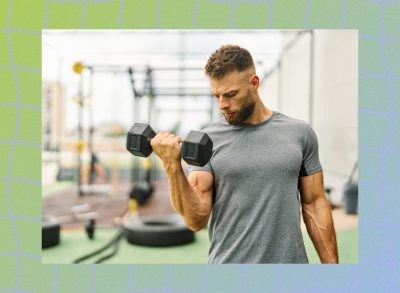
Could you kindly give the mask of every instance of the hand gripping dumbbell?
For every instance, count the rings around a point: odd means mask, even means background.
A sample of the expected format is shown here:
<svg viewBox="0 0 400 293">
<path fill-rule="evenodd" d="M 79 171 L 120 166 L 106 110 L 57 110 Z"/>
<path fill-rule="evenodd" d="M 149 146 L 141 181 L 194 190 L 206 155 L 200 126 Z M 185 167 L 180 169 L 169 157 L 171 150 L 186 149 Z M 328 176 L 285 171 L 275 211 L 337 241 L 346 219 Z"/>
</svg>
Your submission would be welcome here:
<svg viewBox="0 0 400 293">
<path fill-rule="evenodd" d="M 184 161 L 190 165 L 199 166 L 203 166 L 207 164 L 211 157 L 212 153 L 213 144 L 209 136 L 205 133 L 198 131 L 190 131 L 186 138 L 182 143 L 181 150 L 181 154 Z M 128 132 L 126 144 L 127 150 L 134 155 L 144 157 L 148 157 L 153 151 L 150 141 L 156 134 L 149 124 L 135 123 Z"/>
</svg>

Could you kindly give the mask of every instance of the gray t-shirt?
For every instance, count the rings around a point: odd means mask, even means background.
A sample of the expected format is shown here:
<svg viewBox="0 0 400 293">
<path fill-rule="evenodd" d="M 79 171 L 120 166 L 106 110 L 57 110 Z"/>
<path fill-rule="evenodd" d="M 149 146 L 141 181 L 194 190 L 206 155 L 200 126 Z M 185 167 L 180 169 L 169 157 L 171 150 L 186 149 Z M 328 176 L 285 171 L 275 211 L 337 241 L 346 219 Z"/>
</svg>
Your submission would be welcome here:
<svg viewBox="0 0 400 293">
<path fill-rule="evenodd" d="M 322 169 L 318 157 L 318 144 L 316 135 L 310 126 L 304 122 L 287 116 L 278 112 L 274 112 L 269 119 L 257 125 L 229 125 L 224 119 L 204 129 L 213 141 L 213 154 L 208 164 L 203 167 L 190 166 L 190 171 L 199 170 L 211 172 L 214 177 L 214 193 L 212 213 L 208 225 L 210 242 L 209 263 L 308 263 L 300 226 L 300 204 L 298 196 L 298 177 L 314 174 Z"/>
</svg>

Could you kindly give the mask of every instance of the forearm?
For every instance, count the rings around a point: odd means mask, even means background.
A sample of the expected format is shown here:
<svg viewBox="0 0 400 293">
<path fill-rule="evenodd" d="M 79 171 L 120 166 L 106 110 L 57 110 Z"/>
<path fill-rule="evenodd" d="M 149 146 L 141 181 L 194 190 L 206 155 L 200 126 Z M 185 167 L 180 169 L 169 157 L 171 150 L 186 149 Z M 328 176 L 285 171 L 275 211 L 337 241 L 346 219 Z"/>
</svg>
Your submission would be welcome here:
<svg viewBox="0 0 400 293">
<path fill-rule="evenodd" d="M 171 202 L 176 211 L 182 215 L 189 228 L 196 231 L 204 227 L 207 223 L 210 210 L 206 203 L 201 200 L 200 194 L 192 187 L 187 178 L 180 163 L 181 162 L 163 162 L 168 179 L 168 184 Z"/>
<path fill-rule="evenodd" d="M 338 257 L 337 244 L 331 210 L 328 202 L 325 197 L 321 197 L 310 203 L 303 204 L 303 216 L 308 232 L 322 263 L 338 263 Z"/>
</svg>

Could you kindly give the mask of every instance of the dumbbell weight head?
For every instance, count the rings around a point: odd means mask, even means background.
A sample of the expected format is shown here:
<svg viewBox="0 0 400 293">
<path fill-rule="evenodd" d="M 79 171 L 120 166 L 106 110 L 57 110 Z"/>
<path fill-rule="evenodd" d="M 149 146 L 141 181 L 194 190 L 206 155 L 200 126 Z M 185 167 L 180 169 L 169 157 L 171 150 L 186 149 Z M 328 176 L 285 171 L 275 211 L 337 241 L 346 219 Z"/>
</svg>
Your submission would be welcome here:
<svg viewBox="0 0 400 293">
<path fill-rule="evenodd" d="M 139 181 L 141 182 L 136 182 L 129 195 L 130 199 L 134 199 L 140 205 L 144 205 L 152 195 L 154 188 L 152 184 L 145 181 Z"/>
<path fill-rule="evenodd" d="M 210 159 L 212 154 L 213 144 L 211 139 L 206 133 L 198 131 L 191 131 L 182 143 L 181 150 L 181 154 L 184 161 L 190 165 L 198 166 L 202 167 L 207 164 Z"/>
<path fill-rule="evenodd" d="M 147 157 L 151 154 L 153 150 L 150 143 L 151 140 L 156 134 L 152 128 L 147 124 L 139 123 L 135 123 L 128 132 L 126 144 L 126 147 L 129 152 L 136 156 Z"/>
<path fill-rule="evenodd" d="M 93 218 L 86 220 L 85 225 L 85 230 L 87 235 L 90 240 L 93 240 L 94 238 L 96 226 L 96 220 Z"/>
<path fill-rule="evenodd" d="M 42 248 L 47 248 L 55 246 L 59 244 L 60 242 L 60 224 L 58 220 L 54 217 L 52 216 L 46 215 L 42 217 Z"/>
</svg>

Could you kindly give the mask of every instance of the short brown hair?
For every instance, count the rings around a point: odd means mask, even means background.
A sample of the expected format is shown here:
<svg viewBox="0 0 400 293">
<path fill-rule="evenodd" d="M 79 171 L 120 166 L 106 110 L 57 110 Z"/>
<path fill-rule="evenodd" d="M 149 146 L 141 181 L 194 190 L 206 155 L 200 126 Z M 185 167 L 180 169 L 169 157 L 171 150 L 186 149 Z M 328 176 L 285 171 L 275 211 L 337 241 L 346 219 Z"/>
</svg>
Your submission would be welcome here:
<svg viewBox="0 0 400 293">
<path fill-rule="evenodd" d="M 253 59 L 251 55 L 247 50 L 236 45 L 224 45 L 215 51 L 209 58 L 207 63 L 205 67 L 205 72 L 208 77 L 215 79 L 220 79 L 228 73 L 230 73 L 236 70 L 241 72 L 252 67 L 254 68 L 254 64 Z"/>
</svg>

